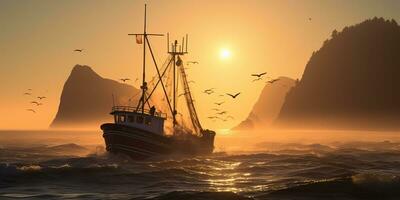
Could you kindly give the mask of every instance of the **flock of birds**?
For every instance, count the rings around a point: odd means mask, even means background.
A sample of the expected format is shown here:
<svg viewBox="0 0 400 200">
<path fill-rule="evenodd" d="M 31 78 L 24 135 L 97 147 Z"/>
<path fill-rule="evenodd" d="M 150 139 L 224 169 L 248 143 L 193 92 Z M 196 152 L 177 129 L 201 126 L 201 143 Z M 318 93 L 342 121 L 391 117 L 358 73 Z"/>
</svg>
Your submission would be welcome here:
<svg viewBox="0 0 400 200">
<path fill-rule="evenodd" d="M 43 99 L 48 98 L 45 96 L 38 96 L 35 98 L 39 100 L 34 100 L 30 101 L 31 106 L 32 105 L 41 106 L 43 105 Z M 33 96 L 32 89 L 27 89 L 27 92 L 24 93 L 24 95 L 29 96 Z M 26 111 L 34 113 L 38 112 L 35 109 L 31 108 L 30 109 L 26 109 Z"/>
<path fill-rule="evenodd" d="M 26 96 L 30 96 L 36 99 L 31 101 L 30 100 L 30 105 L 35 105 L 36 107 L 36 108 L 31 108 L 25 110 L 34 114 L 37 113 L 37 106 L 38 107 L 43 105 L 43 100 L 48 97 L 44 96 L 38 96 L 34 97 L 32 91 L 33 91 L 30 87 L 27 91 L 22 94 Z M 74 49 L 73 52 L 81 53 L 85 51 L 85 49 Z"/>
<path fill-rule="evenodd" d="M 207 117 L 215 122 L 216 120 L 220 120 L 225 122 L 231 119 L 235 119 L 232 115 L 228 115 L 228 111 L 224 110 L 221 108 L 225 101 L 220 101 L 222 102 L 215 102 L 213 103 L 217 106 L 216 108 L 212 108 L 213 111 L 215 111 L 215 115 Z M 268 72 L 261 72 L 263 73 L 259 73 L 251 74 L 251 75 L 254 79 L 253 78 L 252 82 L 263 80 L 267 73 Z M 220 94 L 217 96 L 222 97 L 227 96 L 233 99 L 236 99 L 241 93 L 242 92 L 238 92 L 234 93 L 228 93 Z M 210 88 L 204 90 L 203 93 L 207 95 L 212 95 L 212 94 L 216 93 L 216 88 Z M 268 84 L 273 84 L 281 79 L 271 79 L 265 82 Z M 189 61 L 185 63 L 188 65 L 188 66 L 192 64 L 199 64 L 199 62 L 197 61 Z M 119 80 L 124 83 L 131 80 L 130 78 L 120 78 Z M 187 94 L 183 93 L 178 95 L 178 97 L 180 97 Z M 194 83 L 196 82 L 191 80 L 187 82 L 190 83 Z M 139 81 L 136 77 L 135 82 Z M 269 78 L 271 77 L 266 77 Z"/>
<path fill-rule="evenodd" d="M 215 115 L 207 117 L 215 122 L 218 119 L 225 122 L 229 120 L 230 119 L 235 119 L 232 115 L 228 115 L 228 111 L 224 110 L 221 109 L 220 106 L 226 102 L 224 101 L 220 102 L 214 102 L 215 105 L 219 107 L 216 108 L 212 108 L 213 111 L 215 111 Z M 254 82 L 262 80 L 267 73 L 268 72 L 261 72 L 263 73 L 255 74 L 251 74 L 251 77 L 255 77 L 254 78 L 252 82 Z M 221 97 L 228 96 L 232 98 L 232 99 L 236 99 L 241 93 L 242 92 L 238 92 L 233 94 L 231 93 L 220 94 L 217 96 Z M 208 95 L 211 95 L 215 93 L 216 88 L 210 88 L 205 90 L 202 92 Z M 281 79 L 272 79 L 266 82 L 268 84 L 273 84 Z"/>
<path fill-rule="evenodd" d="M 230 119 L 236 119 L 232 116 L 230 114 L 229 116 L 227 111 L 221 109 L 220 106 L 221 106 L 226 102 L 224 101 L 220 102 L 215 102 L 214 104 L 219 107 L 211 109 L 216 112 L 214 116 L 211 116 L 207 117 L 215 122 L 218 119 L 225 122 L 229 120 Z M 267 72 L 264 72 L 256 74 L 251 74 L 252 78 L 253 76 L 255 78 L 251 81 L 254 82 L 258 81 L 263 80 L 263 79 Z M 221 97 L 228 96 L 232 98 L 232 99 L 236 99 L 241 93 L 242 92 L 238 92 L 236 93 L 230 93 L 220 94 L 217 96 Z M 216 88 L 210 88 L 205 90 L 202 92 L 208 95 L 211 95 L 215 93 Z M 265 82 L 268 84 L 273 84 L 281 79 L 272 79 Z M 124 83 L 125 83 L 132 80 L 129 78 L 120 78 L 119 80 Z M 187 66 L 191 65 L 192 64 L 199 64 L 199 62 L 197 61 L 190 61 L 186 62 Z M 35 101 L 30 102 L 37 105 L 35 106 L 38 106 L 43 105 L 41 104 L 43 103 Z M 74 52 L 78 52 L 81 53 L 85 50 L 83 49 L 75 49 Z M 27 109 L 27 110 L 35 113 L 36 111 L 33 109 Z M 190 83 L 194 83 L 196 82 L 191 80 L 187 82 Z M 46 97 L 36 97 L 41 100 Z M 179 95 L 179 97 L 185 95 L 185 93 Z M 136 78 L 135 83 L 140 79 Z M 31 93 L 30 93 L 26 93 L 24 94 L 31 95 Z M 266 77 L 269 78 L 271 77 Z"/>
</svg>

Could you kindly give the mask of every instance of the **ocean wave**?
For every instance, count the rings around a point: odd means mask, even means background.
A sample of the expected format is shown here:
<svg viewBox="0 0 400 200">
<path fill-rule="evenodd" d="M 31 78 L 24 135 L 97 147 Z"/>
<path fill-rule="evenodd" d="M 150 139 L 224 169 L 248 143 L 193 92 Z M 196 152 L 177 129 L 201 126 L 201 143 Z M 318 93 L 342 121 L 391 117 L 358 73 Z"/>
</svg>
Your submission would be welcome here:
<svg viewBox="0 0 400 200">
<path fill-rule="evenodd" d="M 210 199 L 215 200 L 251 200 L 252 198 L 247 197 L 231 192 L 209 192 L 189 191 L 173 191 L 175 192 L 171 192 L 157 196 L 158 197 L 151 198 L 151 200 L 185 200 L 189 199 L 196 200 L 206 200 Z"/>
<path fill-rule="evenodd" d="M 185 157 L 164 157 L 141 161 L 133 161 L 127 156 L 104 153 L 81 156 L 65 156 L 61 155 L 49 156 L 47 150 L 34 155 L 28 150 L 4 148 L 0 153 L 0 199 L 6 198 L 45 199 L 69 198 L 74 199 L 106 199 L 110 197 L 118 197 L 126 199 L 136 198 L 161 199 L 312 199 L 395 199 L 393 194 L 400 196 L 400 188 L 399 179 L 396 175 L 400 174 L 400 153 L 396 150 L 389 150 L 397 145 L 385 143 L 387 150 L 353 149 L 358 145 L 354 144 L 339 148 L 322 146 L 318 144 L 306 145 L 298 145 L 296 154 L 285 152 L 284 148 L 274 152 L 245 153 L 235 154 L 216 154 L 207 156 Z M 69 144 L 56 147 L 57 151 L 63 151 L 77 146 Z M 26 156 L 9 161 L 14 152 Z M 320 149 L 319 153 L 312 153 L 312 148 Z M 2 155 L 8 155 L 7 159 L 3 159 Z"/>
<path fill-rule="evenodd" d="M 400 192 L 400 180 L 397 176 L 381 174 L 362 173 L 347 177 L 331 179 L 301 183 L 295 186 L 279 190 L 273 191 L 263 195 L 259 195 L 256 199 L 268 199 L 273 200 L 278 199 L 282 200 L 289 199 L 359 199 L 398 199 Z"/>
</svg>

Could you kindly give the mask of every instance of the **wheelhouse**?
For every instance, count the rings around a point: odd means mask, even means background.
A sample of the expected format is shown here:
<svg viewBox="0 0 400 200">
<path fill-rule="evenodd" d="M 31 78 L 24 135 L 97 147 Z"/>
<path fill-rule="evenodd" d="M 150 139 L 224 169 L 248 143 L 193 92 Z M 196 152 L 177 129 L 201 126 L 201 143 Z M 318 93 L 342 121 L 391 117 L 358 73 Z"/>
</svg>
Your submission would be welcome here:
<svg viewBox="0 0 400 200">
<path fill-rule="evenodd" d="M 154 133 L 163 135 L 164 120 L 166 119 L 166 113 L 156 112 L 155 108 L 148 110 L 137 110 L 136 108 L 127 106 L 114 106 L 111 113 L 114 117 L 115 124 L 121 124 L 132 127 L 148 131 Z"/>
</svg>

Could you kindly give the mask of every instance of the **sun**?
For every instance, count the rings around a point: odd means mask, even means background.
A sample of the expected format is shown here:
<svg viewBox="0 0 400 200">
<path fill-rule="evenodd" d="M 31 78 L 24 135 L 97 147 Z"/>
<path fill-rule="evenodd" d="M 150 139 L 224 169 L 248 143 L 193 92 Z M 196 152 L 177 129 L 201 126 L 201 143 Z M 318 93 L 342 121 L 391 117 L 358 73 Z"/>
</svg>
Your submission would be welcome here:
<svg viewBox="0 0 400 200">
<path fill-rule="evenodd" d="M 229 49 L 223 48 L 220 50 L 220 58 L 223 60 L 225 60 L 231 57 L 231 51 Z"/>
</svg>

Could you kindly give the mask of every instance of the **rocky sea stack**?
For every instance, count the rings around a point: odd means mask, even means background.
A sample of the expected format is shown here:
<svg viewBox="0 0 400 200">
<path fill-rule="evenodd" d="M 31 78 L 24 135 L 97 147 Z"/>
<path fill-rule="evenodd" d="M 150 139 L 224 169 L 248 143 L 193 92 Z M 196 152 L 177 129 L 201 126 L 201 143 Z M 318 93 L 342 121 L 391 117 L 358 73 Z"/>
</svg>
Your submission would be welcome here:
<svg viewBox="0 0 400 200">
<path fill-rule="evenodd" d="M 73 69 L 64 86 L 62 92 L 58 111 L 55 118 L 49 127 L 54 128 L 76 128 L 99 127 L 102 123 L 113 120 L 109 114 L 113 105 L 113 96 L 116 104 L 120 103 L 127 104 L 130 98 L 138 94 L 139 90 L 129 85 L 120 83 L 113 80 L 102 78 L 88 66 L 76 65 Z M 134 98 L 131 103 L 138 102 Z"/>
<path fill-rule="evenodd" d="M 346 27 L 340 32 L 334 30 L 330 39 L 326 40 L 320 50 L 314 52 L 306 66 L 302 79 L 288 94 L 279 116 L 275 123 L 279 127 L 291 128 L 354 129 L 366 129 L 370 130 L 387 129 L 400 129 L 400 26 L 393 20 L 386 20 L 382 18 L 374 18 L 353 26 Z"/>
</svg>

